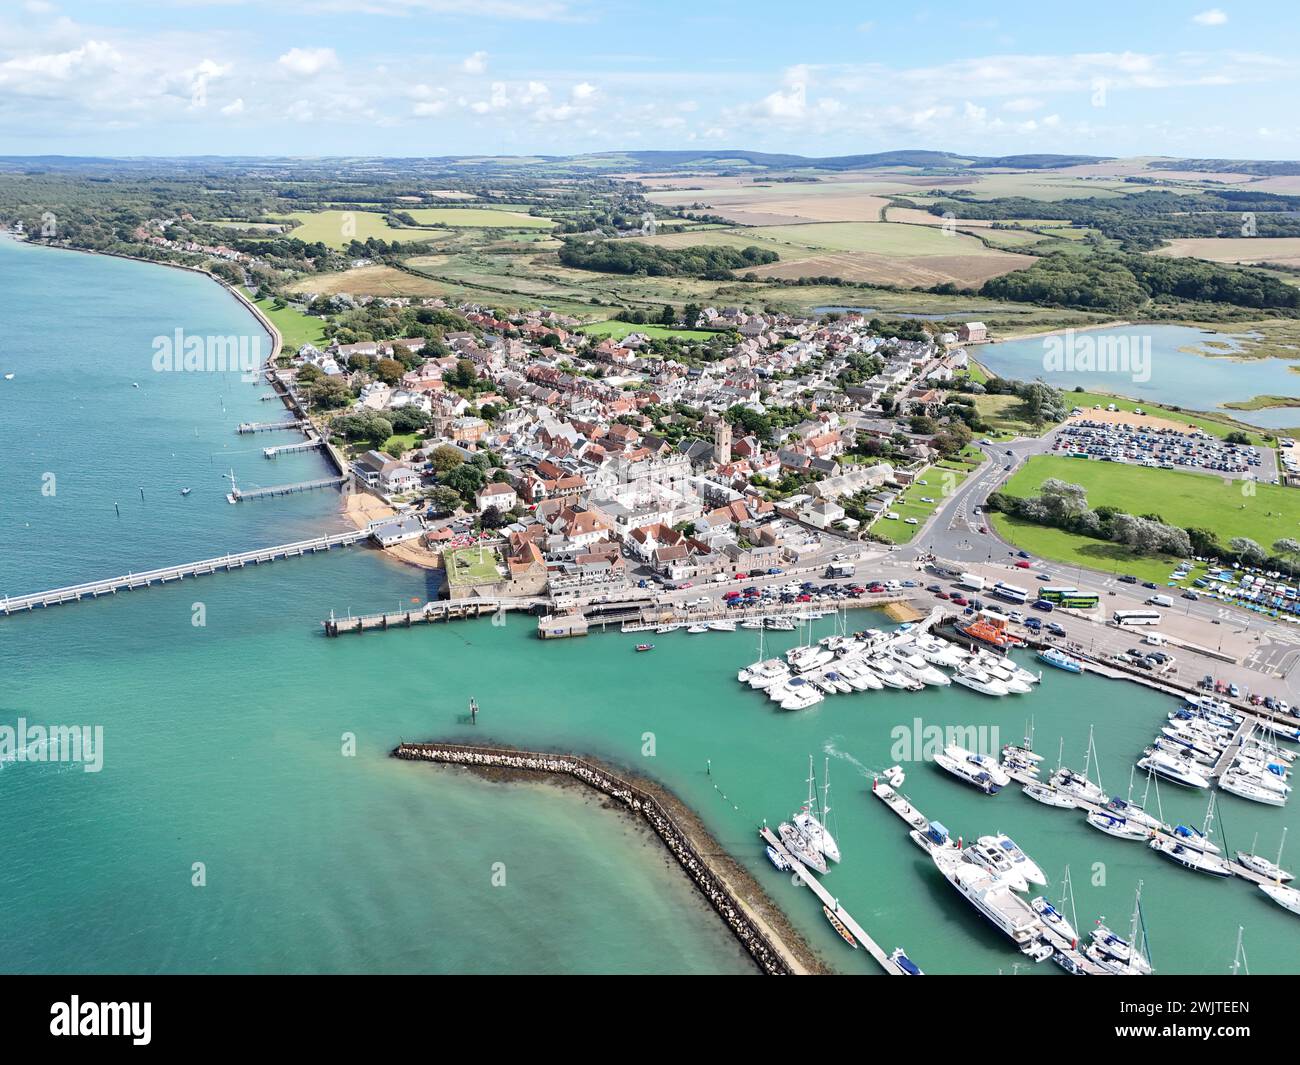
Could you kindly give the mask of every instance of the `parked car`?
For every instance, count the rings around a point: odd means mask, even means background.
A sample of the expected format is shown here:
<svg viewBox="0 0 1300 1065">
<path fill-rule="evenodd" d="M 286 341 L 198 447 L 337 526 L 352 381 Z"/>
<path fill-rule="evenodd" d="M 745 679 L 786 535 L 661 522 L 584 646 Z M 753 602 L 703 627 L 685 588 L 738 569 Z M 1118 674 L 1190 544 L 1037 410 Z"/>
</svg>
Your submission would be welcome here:
<svg viewBox="0 0 1300 1065">
<path fill-rule="evenodd" d="M 1065 630 L 1058 624 L 1054 622 L 1050 622 L 1045 626 L 1049 633 L 1056 636 L 1062 636 L 1066 635 Z"/>
<path fill-rule="evenodd" d="M 926 590 L 932 594 L 939 593 L 941 590 L 941 586 L 937 584 L 931 584 L 926 587 Z"/>
<path fill-rule="evenodd" d="M 950 600 L 956 605 L 964 607 L 968 605 L 968 601 L 963 596 L 955 595 Z"/>
<path fill-rule="evenodd" d="M 1042 627 L 1042 622 L 1037 617 L 1031 617 L 1026 619 L 1024 623 L 1027 629 L 1035 634 L 1039 633 Z"/>
</svg>

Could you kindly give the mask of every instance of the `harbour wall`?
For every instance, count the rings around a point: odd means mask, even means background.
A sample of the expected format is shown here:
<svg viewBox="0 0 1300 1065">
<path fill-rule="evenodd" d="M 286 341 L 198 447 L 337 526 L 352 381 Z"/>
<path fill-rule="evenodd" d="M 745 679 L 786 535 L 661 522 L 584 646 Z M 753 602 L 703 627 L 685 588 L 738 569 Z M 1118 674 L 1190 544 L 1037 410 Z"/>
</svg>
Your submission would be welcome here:
<svg viewBox="0 0 1300 1065">
<path fill-rule="evenodd" d="M 688 833 L 655 796 L 590 760 L 573 755 L 518 750 L 499 746 L 469 746 L 440 743 L 401 743 L 392 752 L 393 757 L 480 769 L 496 768 L 518 772 L 568 776 L 608 796 L 651 828 L 714 910 L 721 917 L 764 975 L 789 975 L 808 971 L 793 957 L 789 946 L 778 946 L 769 928 L 762 927 L 749 906 L 742 902 L 732 885 L 699 854 Z"/>
</svg>

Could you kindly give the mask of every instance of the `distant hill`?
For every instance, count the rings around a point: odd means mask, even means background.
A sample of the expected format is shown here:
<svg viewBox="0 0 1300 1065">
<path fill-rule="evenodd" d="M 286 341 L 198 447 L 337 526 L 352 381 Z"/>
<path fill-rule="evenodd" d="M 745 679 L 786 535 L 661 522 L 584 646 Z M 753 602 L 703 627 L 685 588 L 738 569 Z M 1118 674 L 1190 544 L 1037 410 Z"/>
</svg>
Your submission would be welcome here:
<svg viewBox="0 0 1300 1065">
<path fill-rule="evenodd" d="M 902 167 L 971 169 L 1002 167 L 1022 169 L 1049 169 L 1105 161 L 1113 157 L 1070 155 L 1032 154 L 995 157 L 974 157 L 933 150 L 899 150 L 886 152 L 828 157 L 809 157 L 791 154 L 777 154 L 740 150 L 698 151 L 633 151 L 598 153 L 586 158 L 597 160 L 619 158 L 653 169 L 665 169 L 740 164 L 771 169 L 800 169 L 851 170 Z"/>
</svg>

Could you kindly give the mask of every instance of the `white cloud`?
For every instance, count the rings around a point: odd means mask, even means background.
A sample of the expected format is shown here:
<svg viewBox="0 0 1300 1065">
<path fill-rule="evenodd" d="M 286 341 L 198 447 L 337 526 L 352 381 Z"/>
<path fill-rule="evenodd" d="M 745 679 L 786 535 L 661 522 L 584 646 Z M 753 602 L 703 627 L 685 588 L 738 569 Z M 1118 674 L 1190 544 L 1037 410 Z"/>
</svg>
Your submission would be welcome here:
<svg viewBox="0 0 1300 1065">
<path fill-rule="evenodd" d="M 484 51 L 476 51 L 464 59 L 460 65 L 462 70 L 466 73 L 477 75 L 485 73 L 487 69 L 487 65 L 488 53 Z"/>
<path fill-rule="evenodd" d="M 441 100 L 419 101 L 412 107 L 412 112 L 415 116 L 422 117 L 427 117 L 440 114 L 444 112 L 447 105 L 445 101 Z"/>
<path fill-rule="evenodd" d="M 224 106 L 220 109 L 220 113 L 227 116 L 236 116 L 242 114 L 245 109 L 245 104 L 242 97 L 234 100 Z"/>
<path fill-rule="evenodd" d="M 1037 110 L 1043 106 L 1042 101 L 1031 97 L 1020 97 L 1005 102 L 1002 106 L 1004 110 L 1012 112 L 1021 113 L 1033 111 Z"/>
<path fill-rule="evenodd" d="M 574 100 L 581 101 L 586 101 L 595 97 L 598 91 L 595 86 L 587 82 L 582 82 L 572 87 L 571 94 Z"/>
<path fill-rule="evenodd" d="M 327 47 L 313 48 L 300 48 L 296 47 L 279 57 L 278 64 L 285 70 L 296 75 L 306 77 L 313 76 L 328 68 L 336 66 L 338 61 L 335 50 Z"/>
<path fill-rule="evenodd" d="M 1228 22 L 1228 15 L 1220 9 L 1212 8 L 1193 16 L 1192 21 L 1203 26 L 1217 26 L 1222 25 Z"/>
</svg>

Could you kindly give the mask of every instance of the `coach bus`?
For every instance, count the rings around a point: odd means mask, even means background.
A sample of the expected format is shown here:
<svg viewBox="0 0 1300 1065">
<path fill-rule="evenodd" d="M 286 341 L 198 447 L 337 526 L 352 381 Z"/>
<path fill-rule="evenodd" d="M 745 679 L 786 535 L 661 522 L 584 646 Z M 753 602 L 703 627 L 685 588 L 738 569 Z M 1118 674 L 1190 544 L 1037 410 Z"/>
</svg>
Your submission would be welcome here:
<svg viewBox="0 0 1300 1065">
<path fill-rule="evenodd" d="M 1017 605 L 1023 605 L 1028 601 L 1029 590 L 999 581 L 992 587 L 991 594 L 994 596 Z"/>
<path fill-rule="evenodd" d="M 1118 610 L 1113 613 L 1112 618 L 1113 623 L 1120 627 L 1131 627 L 1157 624 L 1162 620 L 1162 616 L 1159 612 L 1151 610 Z"/>
</svg>

